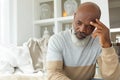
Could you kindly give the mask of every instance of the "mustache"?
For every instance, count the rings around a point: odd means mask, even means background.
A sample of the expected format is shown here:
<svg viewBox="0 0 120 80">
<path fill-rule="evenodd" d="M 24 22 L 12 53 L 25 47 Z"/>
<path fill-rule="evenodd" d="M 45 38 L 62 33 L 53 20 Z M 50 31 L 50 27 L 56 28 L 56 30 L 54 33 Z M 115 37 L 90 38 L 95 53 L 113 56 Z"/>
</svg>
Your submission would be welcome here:
<svg viewBox="0 0 120 80">
<path fill-rule="evenodd" d="M 83 32 L 74 32 L 75 35 L 79 34 L 80 35 L 84 37 L 88 36 Z"/>
</svg>

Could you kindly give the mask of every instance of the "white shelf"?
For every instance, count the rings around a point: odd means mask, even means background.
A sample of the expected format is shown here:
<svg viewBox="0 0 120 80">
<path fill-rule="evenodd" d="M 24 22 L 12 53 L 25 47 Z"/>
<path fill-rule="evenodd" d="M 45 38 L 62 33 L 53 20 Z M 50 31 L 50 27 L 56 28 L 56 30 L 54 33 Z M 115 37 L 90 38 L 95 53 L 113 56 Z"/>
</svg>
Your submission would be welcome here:
<svg viewBox="0 0 120 80">
<path fill-rule="evenodd" d="M 59 22 L 66 23 L 72 22 L 73 18 L 73 16 L 69 16 L 65 17 L 61 17 L 57 19 Z"/>
<path fill-rule="evenodd" d="M 39 3 L 50 2 L 51 1 L 55 1 L 53 0 L 39 0 Z"/>
<path fill-rule="evenodd" d="M 47 25 L 54 24 L 55 20 L 56 21 L 63 23 L 68 23 L 72 22 L 73 18 L 73 16 L 69 16 L 65 17 L 62 17 L 49 19 L 37 20 L 34 22 L 35 26 L 36 24 L 41 25 L 44 26 L 42 25 Z"/>
<path fill-rule="evenodd" d="M 33 23 L 36 25 L 37 24 L 41 26 L 51 25 L 54 24 L 54 19 L 45 19 L 43 20 L 37 20 Z"/>
<path fill-rule="evenodd" d="M 114 29 L 110 29 L 110 32 L 120 32 L 120 28 L 112 28 Z"/>
</svg>

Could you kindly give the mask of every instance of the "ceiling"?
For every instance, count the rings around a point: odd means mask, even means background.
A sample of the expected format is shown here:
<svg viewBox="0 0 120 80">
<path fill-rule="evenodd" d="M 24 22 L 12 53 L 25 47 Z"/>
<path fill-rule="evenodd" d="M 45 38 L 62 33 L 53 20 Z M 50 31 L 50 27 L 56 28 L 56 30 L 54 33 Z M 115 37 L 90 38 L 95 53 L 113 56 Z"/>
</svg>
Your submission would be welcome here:
<svg viewBox="0 0 120 80">
<path fill-rule="evenodd" d="M 120 28 L 120 0 L 109 0 L 109 6 L 110 20 L 110 27 L 113 28 Z"/>
</svg>

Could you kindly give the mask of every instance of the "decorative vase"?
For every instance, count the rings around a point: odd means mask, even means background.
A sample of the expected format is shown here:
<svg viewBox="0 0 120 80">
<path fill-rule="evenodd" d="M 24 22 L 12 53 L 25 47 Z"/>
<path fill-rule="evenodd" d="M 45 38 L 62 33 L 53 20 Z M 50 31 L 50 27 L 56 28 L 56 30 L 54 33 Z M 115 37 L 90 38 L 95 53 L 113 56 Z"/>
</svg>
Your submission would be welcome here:
<svg viewBox="0 0 120 80">
<path fill-rule="evenodd" d="M 68 17 L 69 16 L 73 15 L 73 14 L 77 8 L 77 2 L 74 0 L 68 0 L 64 2 L 64 9 L 66 12 Z"/>
<path fill-rule="evenodd" d="M 45 4 L 41 4 L 40 7 L 40 19 L 47 19 L 51 17 L 52 13 L 51 6 L 49 4 L 43 3 Z"/>
</svg>

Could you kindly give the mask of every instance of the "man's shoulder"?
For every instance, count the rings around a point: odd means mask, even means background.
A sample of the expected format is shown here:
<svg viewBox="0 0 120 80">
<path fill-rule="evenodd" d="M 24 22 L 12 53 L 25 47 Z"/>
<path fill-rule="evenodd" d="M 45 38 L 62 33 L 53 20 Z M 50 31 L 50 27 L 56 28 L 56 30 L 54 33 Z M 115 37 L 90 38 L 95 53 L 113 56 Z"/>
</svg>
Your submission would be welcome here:
<svg viewBox="0 0 120 80">
<path fill-rule="evenodd" d="M 49 40 L 48 45 L 50 47 L 54 47 L 60 50 L 60 52 L 63 48 L 63 46 L 66 42 L 66 39 L 65 34 L 66 36 L 66 31 L 61 31 L 63 32 L 60 32 L 51 36 Z"/>
<path fill-rule="evenodd" d="M 51 36 L 51 39 L 60 39 L 64 38 L 69 34 L 69 30 L 65 31 L 62 31 Z"/>
</svg>

